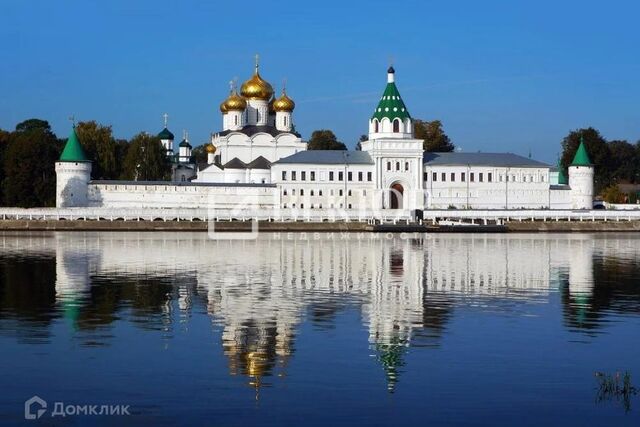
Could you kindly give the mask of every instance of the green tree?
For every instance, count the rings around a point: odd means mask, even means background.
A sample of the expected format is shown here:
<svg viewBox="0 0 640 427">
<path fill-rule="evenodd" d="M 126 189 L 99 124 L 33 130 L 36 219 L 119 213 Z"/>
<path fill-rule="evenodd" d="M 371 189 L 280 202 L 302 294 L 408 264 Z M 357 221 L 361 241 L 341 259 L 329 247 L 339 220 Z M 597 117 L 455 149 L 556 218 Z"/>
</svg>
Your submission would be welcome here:
<svg viewBox="0 0 640 427">
<path fill-rule="evenodd" d="M 356 145 L 355 148 L 356 151 L 361 151 L 362 149 L 362 145 L 361 147 L 362 142 L 364 142 L 368 140 L 368 135 L 362 134 L 361 136 L 360 134 L 359 140 Z"/>
<path fill-rule="evenodd" d="M 561 162 L 563 167 L 567 168 L 572 162 L 582 137 L 591 161 L 595 167 L 595 176 L 594 180 L 596 194 L 608 186 L 611 181 L 611 155 L 609 147 L 606 141 L 596 129 L 590 127 L 572 131 L 562 140 L 562 151 Z"/>
<path fill-rule="evenodd" d="M 9 144 L 11 133 L 0 129 L 0 183 L 3 183 L 5 178 L 4 169 L 3 165 L 4 165 L 5 152 Z M 3 195 L 3 185 L 0 185 L 0 201 L 4 200 Z"/>
<path fill-rule="evenodd" d="M 4 176 L 3 185 L 3 199 L 6 206 L 30 207 L 55 206 L 55 163 L 61 152 L 62 144 L 51 131 L 47 121 L 36 119 L 31 119 L 20 123 L 16 127 L 16 131 L 9 136 L 3 161 Z"/>
<path fill-rule="evenodd" d="M 166 153 L 159 138 L 143 132 L 133 137 L 129 145 L 124 159 L 123 178 L 125 179 L 141 181 L 158 180 L 166 180 L 170 178 L 170 165 L 166 157 Z"/>
<path fill-rule="evenodd" d="M 193 157 L 196 164 L 200 164 L 208 162 L 207 161 L 208 153 L 207 155 L 206 148 L 207 144 L 202 144 L 202 145 L 194 147 L 192 150 L 192 157 Z"/>
<path fill-rule="evenodd" d="M 334 133 L 330 130 L 314 130 L 308 142 L 308 150 L 347 150 L 346 145 L 338 141 Z"/>
<path fill-rule="evenodd" d="M 602 191 L 603 198 L 606 202 L 611 203 L 625 203 L 625 195 L 621 191 L 617 185 L 613 185 L 606 188 Z"/>
<path fill-rule="evenodd" d="M 92 177 L 95 179 L 118 179 L 118 160 L 117 156 L 116 143 L 112 135 L 112 130 L 111 126 L 103 126 L 94 121 L 88 121 L 86 122 L 79 122 L 76 126 L 76 132 L 81 143 L 89 159 L 92 160 Z"/>
<path fill-rule="evenodd" d="M 611 179 L 613 183 L 625 182 L 636 183 L 638 178 L 638 154 L 635 146 L 623 140 L 615 140 L 608 143 L 611 156 L 611 162 L 610 166 L 611 170 Z"/>
<path fill-rule="evenodd" d="M 450 152 L 454 151 L 455 147 L 451 142 L 449 137 L 446 134 L 443 129 L 442 123 L 438 120 L 428 121 L 414 120 L 414 130 L 415 138 L 424 140 L 423 147 L 426 152 Z"/>
</svg>

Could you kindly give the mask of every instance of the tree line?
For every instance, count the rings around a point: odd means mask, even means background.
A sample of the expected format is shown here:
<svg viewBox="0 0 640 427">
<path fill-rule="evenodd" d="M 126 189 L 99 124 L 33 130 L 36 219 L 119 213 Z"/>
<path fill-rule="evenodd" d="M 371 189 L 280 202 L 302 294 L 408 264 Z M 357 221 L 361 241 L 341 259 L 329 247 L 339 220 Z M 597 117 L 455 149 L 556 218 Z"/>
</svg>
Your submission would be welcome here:
<svg viewBox="0 0 640 427">
<path fill-rule="evenodd" d="M 0 130 L 0 201 L 3 206 L 30 207 L 55 206 L 55 163 L 59 158 L 67 138 L 60 138 L 53 133 L 48 122 L 40 119 L 29 119 L 18 124 L 12 132 Z M 106 179 L 149 180 L 170 179 L 170 166 L 160 140 L 156 137 L 143 132 L 139 133 L 129 140 L 113 138 L 111 126 L 103 126 L 94 121 L 77 122 L 75 130 L 88 158 L 92 161 L 92 179 Z"/>
</svg>

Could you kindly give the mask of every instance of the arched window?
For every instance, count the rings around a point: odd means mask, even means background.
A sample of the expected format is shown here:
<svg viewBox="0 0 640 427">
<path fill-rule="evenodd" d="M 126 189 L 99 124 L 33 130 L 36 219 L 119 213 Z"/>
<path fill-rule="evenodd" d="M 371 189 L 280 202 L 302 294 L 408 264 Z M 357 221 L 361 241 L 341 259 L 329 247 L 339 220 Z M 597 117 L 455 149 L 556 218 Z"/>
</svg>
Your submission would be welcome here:
<svg viewBox="0 0 640 427">
<path fill-rule="evenodd" d="M 395 170 L 398 171 L 400 170 L 400 162 L 396 162 Z M 395 124 L 394 125 L 395 127 Z"/>
<path fill-rule="evenodd" d="M 379 132 L 379 123 L 377 119 L 374 119 L 374 132 L 377 133 Z"/>
<path fill-rule="evenodd" d="M 286 116 L 282 119 L 284 119 L 284 126 L 287 126 L 287 117 Z"/>
<path fill-rule="evenodd" d="M 238 125 L 238 116 L 236 115 L 234 115 L 234 124 L 237 125 Z"/>
<path fill-rule="evenodd" d="M 400 121 L 397 119 L 396 118 L 393 122 L 393 132 L 395 133 L 399 133 L 400 131 Z"/>
</svg>

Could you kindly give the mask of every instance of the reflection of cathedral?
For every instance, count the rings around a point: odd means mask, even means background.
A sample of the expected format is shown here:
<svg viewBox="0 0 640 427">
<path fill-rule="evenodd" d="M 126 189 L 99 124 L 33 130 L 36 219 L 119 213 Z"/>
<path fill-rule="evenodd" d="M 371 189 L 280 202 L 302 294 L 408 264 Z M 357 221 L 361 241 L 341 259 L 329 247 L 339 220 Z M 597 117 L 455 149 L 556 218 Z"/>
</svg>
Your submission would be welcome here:
<svg viewBox="0 0 640 427">
<path fill-rule="evenodd" d="M 359 308 L 368 334 L 369 346 L 384 370 L 389 390 L 393 390 L 403 369 L 405 354 L 412 344 L 423 346 L 436 345 L 444 332 L 448 318 L 456 307 L 504 300 L 534 302 L 568 283 L 568 292 L 562 294 L 568 323 L 573 327 L 592 327 L 595 314 L 591 307 L 604 303 L 595 299 L 594 276 L 598 274 L 597 260 L 605 256 L 627 266 L 640 259 L 640 252 L 633 240 L 587 235 L 437 235 L 405 240 L 366 237 L 347 241 L 336 235 L 334 240 L 289 240 L 284 236 L 247 241 L 211 241 L 203 234 L 57 233 L 27 240 L 21 237 L 5 238 L 0 246 L 0 258 L 19 252 L 56 255 L 55 305 L 81 329 L 112 323 L 123 302 L 153 322 L 157 312 L 164 323 L 147 326 L 161 330 L 188 324 L 194 306 L 205 309 L 216 328 L 220 328 L 223 351 L 232 375 L 244 376 L 256 389 L 272 381 L 269 377 L 284 377 L 295 350 L 296 335 L 302 323 L 315 320 L 309 310 L 323 305 L 336 313 L 342 301 Z"/>
</svg>

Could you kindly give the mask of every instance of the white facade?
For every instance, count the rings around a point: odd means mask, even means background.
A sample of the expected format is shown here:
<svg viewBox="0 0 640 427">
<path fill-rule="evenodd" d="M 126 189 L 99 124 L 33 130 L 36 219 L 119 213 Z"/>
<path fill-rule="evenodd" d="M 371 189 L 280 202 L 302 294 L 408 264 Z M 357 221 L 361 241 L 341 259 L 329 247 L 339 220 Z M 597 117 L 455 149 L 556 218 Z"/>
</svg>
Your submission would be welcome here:
<svg viewBox="0 0 640 427">
<path fill-rule="evenodd" d="M 549 165 L 509 153 L 423 153 L 423 140 L 414 138 L 413 122 L 395 84 L 395 70 L 388 68 L 386 88 L 368 124 L 369 130 L 368 140 L 361 143 L 362 151 L 307 151 L 307 145 L 294 130 L 292 111 L 295 105 L 285 92 L 276 100 L 270 85 L 259 76 L 256 65 L 255 75 L 243 84 L 241 95 L 232 88 L 229 98 L 222 103 L 223 131 L 212 136 L 206 164 L 199 168 L 190 163 L 191 149 L 186 137 L 180 145 L 172 179 L 178 183 L 89 182 L 90 163 L 56 163 L 58 207 L 75 206 L 134 208 L 184 207 L 238 209 L 243 207 L 242 197 L 247 195 L 260 200 L 244 206 L 283 212 L 337 210 L 373 212 L 373 216 L 386 217 L 390 211 L 406 216 L 423 209 L 592 209 L 594 166 L 584 162 L 569 167 L 569 185 L 557 185 L 557 173 Z M 171 135 L 165 127 L 161 135 Z M 582 157 L 588 157 L 582 145 Z"/>
<path fill-rule="evenodd" d="M 575 166 L 573 165 L 568 168 L 569 174 L 569 181 L 571 188 L 571 207 L 574 209 L 590 209 L 593 207 L 594 187 L 594 170 L 593 166 Z"/>
<path fill-rule="evenodd" d="M 56 207 L 79 207 L 88 206 L 89 201 L 88 196 L 88 187 L 91 177 L 91 162 L 85 161 L 72 162 L 66 161 L 60 161 L 55 163 L 56 177 Z"/>
</svg>

